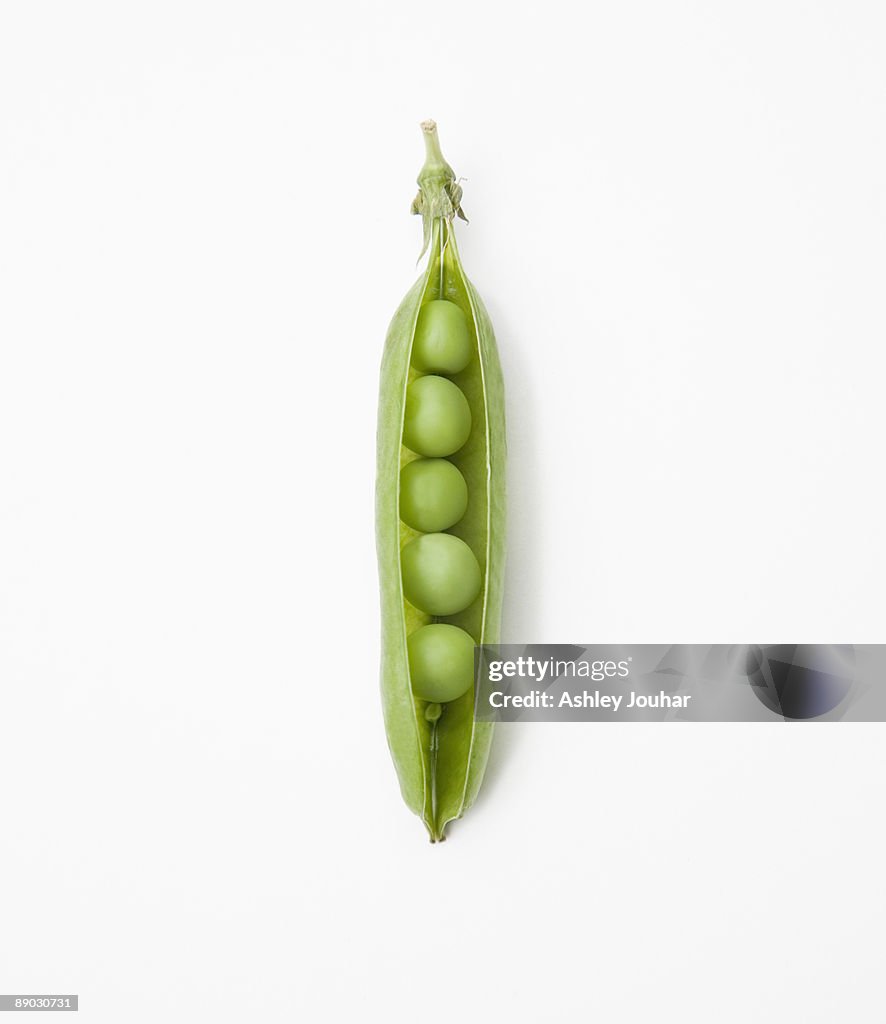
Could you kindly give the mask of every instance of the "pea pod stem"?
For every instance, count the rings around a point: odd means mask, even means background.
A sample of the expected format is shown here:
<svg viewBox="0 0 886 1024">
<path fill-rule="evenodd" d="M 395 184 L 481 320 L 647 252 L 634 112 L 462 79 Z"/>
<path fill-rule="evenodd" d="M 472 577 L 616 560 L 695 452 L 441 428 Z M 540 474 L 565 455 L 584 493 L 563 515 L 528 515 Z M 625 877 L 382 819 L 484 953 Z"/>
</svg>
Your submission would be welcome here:
<svg viewBox="0 0 886 1024">
<path fill-rule="evenodd" d="M 418 182 L 421 187 L 435 181 L 455 181 L 455 176 L 453 170 L 444 157 L 441 150 L 436 123 L 430 119 L 421 123 L 425 146 L 426 158 L 425 163 L 418 177 Z"/>
<path fill-rule="evenodd" d="M 450 233 L 449 224 L 456 215 L 466 221 L 466 217 L 461 207 L 462 190 L 456 179 L 454 171 L 442 155 L 435 121 L 429 120 L 421 124 L 425 143 L 426 159 L 417 180 L 419 191 L 412 205 L 412 212 L 421 215 L 423 220 L 423 246 L 419 257 L 419 261 L 429 247 L 438 227 L 441 233 L 441 246 L 445 247 Z"/>
</svg>

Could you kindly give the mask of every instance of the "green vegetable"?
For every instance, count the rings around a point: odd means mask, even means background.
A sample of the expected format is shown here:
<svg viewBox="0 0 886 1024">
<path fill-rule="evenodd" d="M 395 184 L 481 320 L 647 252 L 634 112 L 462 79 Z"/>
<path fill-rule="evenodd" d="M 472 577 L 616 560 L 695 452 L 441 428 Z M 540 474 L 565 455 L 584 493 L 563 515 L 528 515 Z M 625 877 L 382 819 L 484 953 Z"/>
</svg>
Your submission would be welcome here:
<svg viewBox="0 0 886 1024">
<path fill-rule="evenodd" d="M 504 556 L 504 477 L 505 445 L 503 385 L 492 327 L 479 296 L 463 272 L 451 221 L 461 212 L 461 189 L 442 155 L 433 121 L 423 124 L 427 154 L 412 211 L 422 215 L 427 268 L 400 305 L 389 328 L 381 371 L 376 502 L 382 614 L 382 697 L 388 740 L 406 804 L 424 820 L 432 841 L 443 839 L 447 823 L 460 816 L 475 800 L 485 770 L 492 736 L 492 724 L 473 721 L 472 645 L 498 643 Z M 466 486 L 467 501 L 454 475 L 438 466 L 451 465 Z"/>
<path fill-rule="evenodd" d="M 460 628 L 448 624 L 438 623 L 418 628 L 408 639 L 408 660 L 413 690 L 416 696 L 429 702 L 446 703 L 456 700 L 472 687 L 474 676 L 474 639 Z"/>
<path fill-rule="evenodd" d="M 424 456 L 446 456 L 452 454 L 462 447 L 469 437 L 471 429 L 471 411 L 464 393 L 449 380 L 441 376 L 427 375 L 414 380 L 407 388 L 403 438 L 403 445 Z"/>
<path fill-rule="evenodd" d="M 400 519 L 414 530 L 426 533 L 434 533 L 448 529 L 462 519 L 467 509 L 468 501 L 468 488 L 463 476 L 453 464 L 445 459 L 417 459 L 403 466 L 400 475 Z"/>
<path fill-rule="evenodd" d="M 432 300 L 424 305 L 420 311 L 415 333 L 411 362 L 416 369 L 423 373 L 444 374 L 452 375 L 461 372 L 469 364 L 472 353 L 472 346 L 470 330 L 466 316 L 457 304 L 444 300 Z"/>
<path fill-rule="evenodd" d="M 446 533 L 422 534 L 405 545 L 401 552 L 401 564 L 403 591 L 408 601 L 421 610 L 435 616 L 451 616 L 466 609 L 478 595 L 482 582 L 479 564 L 470 547 L 461 539 Z"/>
</svg>

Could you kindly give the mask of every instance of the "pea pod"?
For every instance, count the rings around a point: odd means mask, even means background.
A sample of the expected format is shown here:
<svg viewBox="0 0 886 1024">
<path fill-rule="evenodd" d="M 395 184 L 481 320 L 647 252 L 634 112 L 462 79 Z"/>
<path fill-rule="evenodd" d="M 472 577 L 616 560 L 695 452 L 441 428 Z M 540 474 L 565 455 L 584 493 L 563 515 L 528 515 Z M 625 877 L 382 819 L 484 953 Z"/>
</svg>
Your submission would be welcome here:
<svg viewBox="0 0 886 1024">
<path fill-rule="evenodd" d="M 381 369 L 376 502 L 382 621 L 381 685 L 387 737 L 406 805 L 422 818 L 433 842 L 443 839 L 447 823 L 461 816 L 477 797 L 487 763 L 492 737 L 492 724 L 474 721 L 473 644 L 498 643 L 502 596 L 505 506 L 504 487 L 505 439 L 503 383 L 492 325 L 481 300 L 463 271 L 452 226 L 456 214 L 462 218 L 461 189 L 440 150 L 435 123 L 422 123 L 427 155 L 412 212 L 422 215 L 427 267 L 396 311 L 388 332 Z"/>
</svg>

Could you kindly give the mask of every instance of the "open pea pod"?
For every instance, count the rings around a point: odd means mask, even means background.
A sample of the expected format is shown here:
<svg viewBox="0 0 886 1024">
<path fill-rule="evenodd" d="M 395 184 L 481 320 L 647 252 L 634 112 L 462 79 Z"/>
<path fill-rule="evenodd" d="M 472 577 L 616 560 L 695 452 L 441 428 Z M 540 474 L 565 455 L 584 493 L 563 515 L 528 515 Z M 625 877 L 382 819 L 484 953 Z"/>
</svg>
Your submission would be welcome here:
<svg viewBox="0 0 886 1024">
<path fill-rule="evenodd" d="M 442 840 L 447 823 L 461 816 L 477 797 L 487 762 L 492 738 L 492 724 L 474 720 L 474 684 L 457 698 L 441 703 L 417 697 L 410 671 L 410 637 L 425 626 L 443 623 L 465 631 L 476 644 L 498 643 L 502 597 L 505 512 L 505 435 L 503 383 L 492 325 L 481 300 L 462 269 L 451 221 L 461 213 L 461 190 L 441 153 L 433 121 L 422 124 L 428 157 L 418 180 L 420 190 L 412 209 L 423 216 L 425 250 L 429 250 L 428 266 L 396 311 L 387 335 L 381 371 L 376 502 L 382 621 L 381 685 L 387 737 L 406 804 L 425 822 L 432 841 Z M 467 365 L 447 377 L 463 393 L 470 411 L 470 429 L 465 442 L 447 456 L 468 485 L 464 515 L 444 532 L 463 541 L 476 558 L 480 573 L 479 591 L 467 606 L 441 615 L 415 606 L 404 595 L 402 550 L 421 535 L 401 520 L 400 495 L 401 468 L 421 455 L 404 444 L 408 390 L 422 374 L 413 364 L 415 338 L 423 307 L 440 299 L 458 306 L 467 325 Z"/>
</svg>

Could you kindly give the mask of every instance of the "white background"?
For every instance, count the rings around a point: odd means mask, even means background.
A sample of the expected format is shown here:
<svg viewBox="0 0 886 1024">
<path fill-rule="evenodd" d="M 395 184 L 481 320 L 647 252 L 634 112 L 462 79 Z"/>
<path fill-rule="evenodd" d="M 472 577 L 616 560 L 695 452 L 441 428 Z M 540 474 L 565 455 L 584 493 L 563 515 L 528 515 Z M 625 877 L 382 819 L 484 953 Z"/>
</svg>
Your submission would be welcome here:
<svg viewBox="0 0 886 1024">
<path fill-rule="evenodd" d="M 461 254 L 495 321 L 508 388 L 510 536 L 504 639 L 523 642 L 884 642 L 883 352 L 886 341 L 886 15 L 880 2 L 359 3 L 3 2 L 0 38 L 0 992 L 79 992 L 83 1021 L 552 1021 L 806 1022 L 879 1019 L 886 753 L 883 726 L 513 726 L 502 730 L 481 801 L 437 848 L 401 803 L 385 742 L 377 693 L 378 609 L 372 514 L 377 373 L 387 321 L 415 276 L 421 225 L 407 214 L 422 156 L 418 121 L 432 115 L 465 191 Z"/>
</svg>

